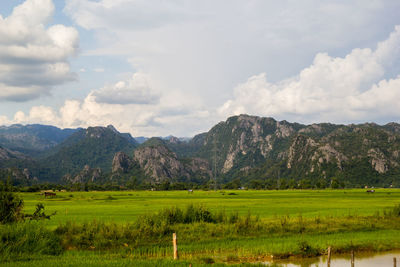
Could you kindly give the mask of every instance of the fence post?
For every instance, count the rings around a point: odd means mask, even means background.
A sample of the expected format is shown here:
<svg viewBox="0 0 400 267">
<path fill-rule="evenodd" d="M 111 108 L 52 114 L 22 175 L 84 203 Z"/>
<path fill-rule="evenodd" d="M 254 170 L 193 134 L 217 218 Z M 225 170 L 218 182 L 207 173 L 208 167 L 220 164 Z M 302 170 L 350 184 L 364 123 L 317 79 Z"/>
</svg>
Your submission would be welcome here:
<svg viewBox="0 0 400 267">
<path fill-rule="evenodd" d="M 393 266 L 396 267 L 397 265 L 396 258 L 394 256 L 393 261 Z"/>
<path fill-rule="evenodd" d="M 328 249 L 328 253 L 327 266 L 330 267 L 331 257 L 331 246 L 329 246 Z"/>
<path fill-rule="evenodd" d="M 354 250 L 352 250 L 351 253 L 351 267 L 354 267 Z"/>
<path fill-rule="evenodd" d="M 178 255 L 177 242 L 177 238 L 176 233 L 173 233 L 173 244 L 174 256 L 174 260 L 177 260 L 178 259 Z"/>
</svg>

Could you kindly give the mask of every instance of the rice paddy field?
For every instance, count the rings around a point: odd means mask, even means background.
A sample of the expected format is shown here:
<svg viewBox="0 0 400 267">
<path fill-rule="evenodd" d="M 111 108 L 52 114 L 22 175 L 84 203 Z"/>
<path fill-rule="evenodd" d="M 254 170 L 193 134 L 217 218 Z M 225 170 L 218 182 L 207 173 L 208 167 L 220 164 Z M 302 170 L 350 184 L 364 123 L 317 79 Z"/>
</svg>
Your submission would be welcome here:
<svg viewBox="0 0 400 267">
<path fill-rule="evenodd" d="M 368 193 L 360 188 L 350 190 L 320 190 L 250 191 L 244 190 L 216 191 L 149 191 L 87 192 L 56 192 L 56 197 L 46 199 L 41 193 L 19 193 L 25 202 L 25 213 L 32 213 L 39 202 L 44 204 L 46 213 L 57 212 L 51 219 L 38 222 L 41 227 L 57 233 L 62 236 L 64 252 L 56 256 L 30 256 L 22 255 L 19 259 L 3 260 L 6 266 L 144 266 L 204 266 L 213 262 L 217 266 L 230 265 L 247 266 L 261 263 L 278 264 L 280 259 L 317 256 L 324 255 L 327 247 L 331 246 L 335 253 L 344 253 L 351 250 L 375 252 L 400 249 L 400 218 L 398 213 L 393 213 L 394 207 L 400 205 L 400 189 L 376 189 L 375 193 Z M 176 217 L 180 209 L 184 210 L 189 205 L 205 207 L 213 214 L 223 213 L 226 218 L 219 223 L 194 222 L 189 224 L 156 222 L 157 217 Z M 172 257 L 172 232 L 176 232 L 178 236 L 179 260 L 175 262 Z M 133 228 L 139 228 L 138 233 L 132 234 Z M 142 222 L 140 226 L 134 225 L 138 220 Z M 159 213 L 169 208 L 168 212 Z M 278 260 L 272 263 L 272 258 Z M 230 222 L 233 217 L 237 218 Z"/>
<path fill-rule="evenodd" d="M 47 222 L 48 227 L 55 227 L 59 224 L 67 221 L 82 222 L 96 220 L 120 223 L 124 223 L 132 221 L 142 214 L 155 212 L 167 207 L 175 206 L 182 207 L 192 204 L 204 205 L 212 210 L 217 211 L 222 209 L 228 212 L 236 211 L 243 215 L 250 211 L 252 215 L 258 216 L 263 219 L 272 219 L 278 216 L 298 216 L 309 217 L 324 216 L 373 215 L 400 203 L 400 189 L 378 189 L 374 194 L 368 194 L 364 189 L 354 189 L 352 190 L 290 190 L 268 191 L 257 190 L 251 191 L 242 190 L 224 191 L 195 191 L 191 194 L 186 191 L 119 191 L 97 192 L 57 192 L 57 196 L 53 198 L 45 198 L 43 194 L 37 193 L 19 193 L 25 202 L 25 212 L 33 212 L 35 205 L 39 202 L 44 204 L 47 212 L 57 212 L 56 216 Z"/>
</svg>

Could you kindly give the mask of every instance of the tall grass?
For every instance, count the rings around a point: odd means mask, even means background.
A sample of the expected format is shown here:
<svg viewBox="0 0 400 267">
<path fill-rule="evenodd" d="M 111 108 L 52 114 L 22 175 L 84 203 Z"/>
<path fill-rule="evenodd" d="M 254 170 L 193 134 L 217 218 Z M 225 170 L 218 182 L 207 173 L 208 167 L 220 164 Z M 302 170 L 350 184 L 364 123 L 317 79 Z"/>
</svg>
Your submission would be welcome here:
<svg viewBox="0 0 400 267">
<path fill-rule="evenodd" d="M 196 238 L 200 235 L 206 234 L 211 236 L 215 236 L 220 233 L 226 233 L 233 232 L 238 233 L 248 231 L 258 225 L 259 219 L 248 214 L 247 216 L 238 216 L 237 213 L 227 214 L 223 211 L 214 213 L 203 206 L 190 205 L 183 209 L 176 207 L 166 208 L 156 213 L 139 216 L 135 222 L 125 224 L 107 223 L 95 221 L 79 224 L 69 222 L 56 228 L 55 233 L 61 237 L 62 246 L 66 249 L 120 249 L 137 248 L 144 245 L 152 245 L 169 244 L 172 232 L 183 232 L 190 233 L 192 230 L 191 238 Z"/>
<path fill-rule="evenodd" d="M 59 266 L 57 267 L 72 266 L 99 267 L 105 266 L 122 267 L 130 266 L 141 267 L 187 267 L 191 264 L 197 267 L 208 267 L 210 265 L 202 261 L 196 262 L 189 260 L 176 261 L 169 259 L 138 259 L 111 253 L 107 254 L 94 252 L 82 251 L 69 251 L 58 257 L 50 256 L 46 256 L 40 259 L 34 259 L 30 261 L 7 262 L 6 267 L 32 267 L 30 266 L 40 267 Z M 258 267 L 279 266 L 277 265 L 251 264 L 253 263 L 238 263 L 234 264 L 229 264 L 228 267 Z M 214 263 L 212 267 L 223 267 L 228 265 L 222 263 Z"/>
<path fill-rule="evenodd" d="M 214 262 L 266 259 L 272 255 L 283 258 L 290 256 L 308 257 L 324 254 L 327 247 L 332 246 L 337 253 L 352 250 L 386 250 L 400 247 L 400 224 L 399 207 L 371 216 L 346 215 L 341 217 L 325 216 L 318 216 L 314 218 L 305 218 L 301 216 L 278 216 L 267 219 L 261 219 L 250 214 L 240 215 L 236 212 L 228 213 L 223 210 L 214 212 L 202 205 L 189 205 L 184 208 L 175 207 L 165 208 L 157 212 L 139 216 L 136 221 L 124 224 L 96 221 L 81 223 L 68 222 L 60 225 L 53 231 L 44 228 L 43 224 L 30 222 L 0 226 L 0 255 L 3 260 L 26 258 L 28 254 L 35 255 L 59 255 L 63 250 L 72 251 L 102 252 L 113 253 L 138 260 L 159 259 L 172 259 L 171 243 L 172 233 L 176 232 L 178 236 L 179 253 L 183 259 L 198 262 Z"/>
<path fill-rule="evenodd" d="M 61 254 L 63 250 L 60 241 L 60 237 L 37 222 L 23 222 L 19 223 L 3 225 L 0 225 L 0 261 L 7 261 L 11 259 L 22 258 L 29 258 L 33 255 L 57 255 Z"/>
<path fill-rule="evenodd" d="M 142 215 L 135 222 L 124 224 L 106 223 L 95 221 L 81 224 L 67 223 L 58 227 L 55 231 L 62 241 L 62 246 L 67 249 L 104 250 L 115 250 L 139 257 L 164 257 L 170 254 L 171 237 L 173 232 L 178 233 L 181 253 L 187 256 L 199 254 L 232 253 L 273 255 L 283 257 L 293 255 L 307 257 L 323 254 L 329 243 L 322 244 L 318 241 L 320 236 L 331 237 L 340 233 L 349 237 L 344 244 L 352 244 L 351 236 L 356 233 L 371 233 L 388 230 L 400 229 L 400 217 L 394 216 L 392 211 L 381 215 L 369 216 L 320 217 L 310 218 L 282 216 L 267 220 L 261 220 L 249 213 L 244 216 L 240 216 L 235 213 L 228 214 L 223 211 L 212 212 L 205 207 L 189 205 L 184 209 L 176 207 L 167 208 L 153 214 Z M 364 240 L 356 246 L 347 247 L 343 244 L 337 247 L 338 251 L 345 251 L 349 249 L 376 249 L 375 243 L 379 236 L 375 236 L 370 240 Z M 254 246 L 260 239 L 275 240 L 271 245 Z M 246 246 L 247 241 L 250 247 L 255 246 L 256 250 L 243 250 Z M 377 240 L 382 244 L 387 247 L 385 240 Z M 283 244 L 280 240 L 286 240 Z M 303 239 L 308 236 L 308 240 Z"/>
</svg>

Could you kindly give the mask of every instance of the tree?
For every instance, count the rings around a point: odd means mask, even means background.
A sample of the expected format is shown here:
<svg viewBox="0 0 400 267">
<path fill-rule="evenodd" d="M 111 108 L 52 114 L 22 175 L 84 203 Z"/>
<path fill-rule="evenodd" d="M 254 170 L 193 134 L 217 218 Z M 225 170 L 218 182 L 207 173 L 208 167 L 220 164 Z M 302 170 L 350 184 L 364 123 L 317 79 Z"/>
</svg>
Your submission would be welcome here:
<svg viewBox="0 0 400 267">
<path fill-rule="evenodd" d="M 318 189 L 322 189 L 326 188 L 327 184 L 325 179 L 323 178 L 321 178 L 317 181 L 316 186 Z"/>
<path fill-rule="evenodd" d="M 251 180 L 250 183 L 250 188 L 255 189 L 262 189 L 264 186 L 263 181 L 262 181 L 258 179 L 254 180 Z"/>
<path fill-rule="evenodd" d="M 0 186 L 0 223 L 2 224 L 16 222 L 24 219 L 24 214 L 22 213 L 23 205 L 23 200 L 16 195 L 12 192 L 12 186 L 8 183 L 5 184 L 1 183 Z"/>
<path fill-rule="evenodd" d="M 32 214 L 28 214 L 23 217 L 28 218 L 31 220 L 38 220 L 51 219 L 49 218 L 57 213 L 55 212 L 53 212 L 53 213 L 49 215 L 45 214 L 44 207 L 45 206 L 41 203 L 38 203 L 36 206 L 36 208 L 35 212 L 31 215 Z"/>
<path fill-rule="evenodd" d="M 337 179 L 338 178 L 332 177 L 331 180 L 331 188 L 334 189 L 338 189 L 339 187 L 339 183 Z"/>
<path fill-rule="evenodd" d="M 298 186 L 298 184 L 295 179 L 290 179 L 288 185 L 290 189 L 296 189 Z"/>
<path fill-rule="evenodd" d="M 278 179 L 278 188 L 281 190 L 289 189 L 287 188 L 289 187 L 286 180 L 284 179 Z"/>
<path fill-rule="evenodd" d="M 241 182 L 239 178 L 237 178 L 228 183 L 224 185 L 224 189 L 240 189 L 241 187 Z"/>
</svg>

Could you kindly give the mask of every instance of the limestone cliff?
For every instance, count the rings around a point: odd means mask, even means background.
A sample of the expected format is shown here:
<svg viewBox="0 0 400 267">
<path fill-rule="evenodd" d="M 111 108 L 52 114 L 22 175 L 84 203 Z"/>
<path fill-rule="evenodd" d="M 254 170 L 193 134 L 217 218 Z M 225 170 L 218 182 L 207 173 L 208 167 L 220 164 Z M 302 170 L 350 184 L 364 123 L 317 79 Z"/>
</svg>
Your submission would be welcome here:
<svg viewBox="0 0 400 267">
<path fill-rule="evenodd" d="M 193 181 L 201 182 L 208 181 L 211 175 L 211 172 L 207 160 L 197 158 L 183 159 L 178 159 L 177 155 L 166 146 L 159 141 L 160 143 L 156 144 L 144 145 L 136 149 L 133 153 L 133 161 L 137 162 L 138 164 L 144 171 L 149 178 L 149 181 L 153 183 L 159 183 L 166 180 L 173 181 L 184 181 L 188 182 Z"/>
</svg>

